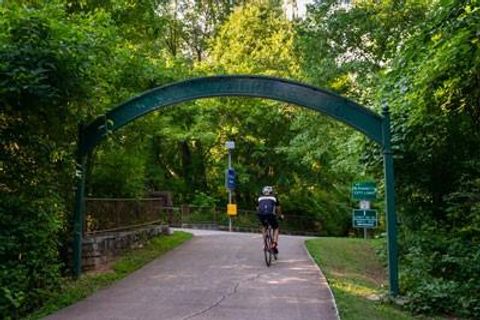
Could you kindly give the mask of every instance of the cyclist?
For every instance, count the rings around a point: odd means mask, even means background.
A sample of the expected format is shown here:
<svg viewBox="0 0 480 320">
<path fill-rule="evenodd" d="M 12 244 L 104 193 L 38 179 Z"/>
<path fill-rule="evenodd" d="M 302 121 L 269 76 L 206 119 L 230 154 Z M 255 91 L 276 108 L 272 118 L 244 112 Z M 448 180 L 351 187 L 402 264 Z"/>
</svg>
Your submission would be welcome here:
<svg viewBox="0 0 480 320">
<path fill-rule="evenodd" d="M 263 227 L 263 237 L 265 237 L 266 231 L 269 223 L 272 227 L 273 231 L 273 250 L 276 255 L 278 251 L 279 227 L 276 214 L 277 209 L 279 209 L 279 202 L 273 191 L 273 187 L 269 186 L 265 186 L 262 190 L 262 194 L 258 197 L 257 215 Z"/>
</svg>

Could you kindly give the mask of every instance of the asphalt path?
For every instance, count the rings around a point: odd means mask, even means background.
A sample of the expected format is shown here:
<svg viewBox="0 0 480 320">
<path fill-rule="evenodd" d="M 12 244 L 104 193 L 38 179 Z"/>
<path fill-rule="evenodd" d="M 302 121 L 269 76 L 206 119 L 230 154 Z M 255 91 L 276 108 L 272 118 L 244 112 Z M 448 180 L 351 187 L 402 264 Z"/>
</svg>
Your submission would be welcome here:
<svg viewBox="0 0 480 320">
<path fill-rule="evenodd" d="M 261 234 L 190 230 L 185 230 L 195 234 L 192 240 L 171 251 L 120 281 L 107 288 L 101 290 L 89 297 L 46 318 L 51 320 L 96 319 L 128 320 L 135 319 L 166 319 L 170 320 L 233 319 L 237 320 L 273 319 L 277 320 L 312 319 L 330 320 L 339 319 L 335 303 L 325 278 L 309 256 L 304 246 L 305 237 L 289 236 L 281 236 L 279 243 L 279 259 L 268 268 L 264 262 Z"/>
</svg>

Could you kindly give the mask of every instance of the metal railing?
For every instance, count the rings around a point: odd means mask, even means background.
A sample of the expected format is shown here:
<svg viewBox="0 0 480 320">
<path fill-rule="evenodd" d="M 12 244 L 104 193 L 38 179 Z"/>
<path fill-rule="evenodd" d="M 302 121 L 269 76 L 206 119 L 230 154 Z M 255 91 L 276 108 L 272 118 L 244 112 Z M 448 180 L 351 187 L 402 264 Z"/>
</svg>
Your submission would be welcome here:
<svg viewBox="0 0 480 320">
<path fill-rule="evenodd" d="M 127 230 L 154 224 L 167 224 L 173 227 L 185 227 L 224 230 L 228 230 L 229 218 L 226 213 L 226 208 L 220 207 L 206 207 L 190 205 L 183 205 L 179 207 L 171 207 L 163 206 L 160 200 L 156 198 L 130 199 L 86 198 L 86 215 L 84 234 L 93 234 L 102 232 L 119 231 Z M 281 232 L 285 234 L 314 235 L 319 235 L 321 228 L 321 223 L 316 219 L 307 216 L 293 215 L 285 213 L 285 218 L 281 225 Z M 256 232 L 260 230 L 256 210 L 245 210 L 239 209 L 237 216 L 232 218 L 232 230 L 237 231 Z"/>
<path fill-rule="evenodd" d="M 129 199 L 107 198 L 86 198 L 85 218 L 84 229 L 84 234 L 92 234 L 100 232 L 121 231 L 154 224 L 168 224 L 168 218 L 165 214 L 161 200 L 157 198 Z"/>
</svg>

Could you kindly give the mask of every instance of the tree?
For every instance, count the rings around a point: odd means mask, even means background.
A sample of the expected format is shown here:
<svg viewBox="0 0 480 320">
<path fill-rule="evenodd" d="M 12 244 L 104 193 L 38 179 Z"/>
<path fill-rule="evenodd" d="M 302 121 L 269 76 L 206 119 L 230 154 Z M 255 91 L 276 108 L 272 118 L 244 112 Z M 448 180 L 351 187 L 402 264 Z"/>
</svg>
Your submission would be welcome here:
<svg viewBox="0 0 480 320">
<path fill-rule="evenodd" d="M 91 15 L 69 16 L 64 12 L 61 4 L 55 2 L 44 6 L 10 4 L 0 7 L 0 152 L 1 156 L 0 209 L 0 261 L 0 317 L 7 318 L 19 316 L 41 304 L 49 292 L 57 285 L 60 274 L 59 244 L 69 213 L 68 202 L 71 198 L 71 189 L 75 167 L 73 146 L 76 139 L 78 120 L 91 118 L 97 110 L 90 103 L 98 91 L 96 83 L 105 70 L 101 62 L 110 56 L 115 31 L 110 25 L 108 16 L 100 12 Z"/>
<path fill-rule="evenodd" d="M 299 47 L 305 50 L 302 67 L 308 77 L 355 98 L 364 104 L 378 106 L 387 102 L 392 111 L 394 148 L 396 159 L 398 206 L 402 230 L 401 252 L 403 259 L 402 288 L 411 301 L 409 305 L 414 311 L 455 313 L 468 317 L 477 313 L 479 301 L 473 297 L 478 281 L 478 256 L 471 254 L 467 248 L 478 244 L 478 238 L 473 230 L 478 230 L 478 220 L 472 216 L 477 212 L 475 190 L 478 190 L 478 110 L 478 40 L 475 34 L 478 27 L 478 1 L 392 1 L 357 1 L 351 10 L 334 10 L 333 2 L 322 2 L 313 7 L 308 20 L 300 29 Z M 381 176 L 378 152 L 366 144 L 363 148 L 365 163 L 373 175 Z M 458 274 L 450 270 L 462 270 Z M 325 53 L 316 57 L 317 52 Z"/>
<path fill-rule="evenodd" d="M 385 82 L 382 93 L 396 113 L 396 143 L 401 160 L 399 166 L 399 193 L 402 198 L 408 199 L 402 207 L 402 217 L 406 229 L 416 233 L 406 233 L 406 240 L 411 245 L 405 248 L 409 272 L 421 262 L 428 261 L 432 264 L 427 268 L 418 269 L 412 276 L 405 275 L 406 288 L 412 300 L 411 309 L 418 310 L 424 308 L 430 311 L 455 312 L 466 317 L 475 315 L 480 304 L 479 300 L 471 297 L 478 288 L 478 256 L 470 254 L 469 247 L 478 245 L 480 240 L 474 230 L 480 230 L 480 226 L 476 217 L 478 197 L 474 193 L 478 190 L 480 153 L 477 147 L 480 141 L 478 103 L 480 95 L 479 84 L 479 45 L 476 33 L 479 23 L 475 13 L 480 9 L 479 2 L 460 1 L 440 1 L 429 13 L 420 30 L 407 41 L 401 53 L 404 59 L 397 59 L 391 71 L 385 74 Z M 444 292 L 443 301 L 440 305 L 433 305 L 431 299 L 440 292 Z M 439 237 L 437 244 L 431 242 L 432 226 Z M 452 272 L 445 276 L 441 270 L 461 270 L 460 273 Z"/>
</svg>

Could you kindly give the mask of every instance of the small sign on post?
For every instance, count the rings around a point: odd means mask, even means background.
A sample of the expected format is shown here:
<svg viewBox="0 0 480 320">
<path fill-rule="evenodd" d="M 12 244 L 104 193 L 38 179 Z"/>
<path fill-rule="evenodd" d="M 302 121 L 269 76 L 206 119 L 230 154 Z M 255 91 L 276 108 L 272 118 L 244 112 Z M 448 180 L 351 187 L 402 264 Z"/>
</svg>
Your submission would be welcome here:
<svg viewBox="0 0 480 320">
<path fill-rule="evenodd" d="M 361 209 L 370 209 L 370 201 L 364 200 L 360 200 L 359 207 Z"/>
<path fill-rule="evenodd" d="M 227 204 L 227 212 L 228 216 L 236 216 L 237 214 L 237 205 L 235 204 Z"/>
<path fill-rule="evenodd" d="M 225 171 L 225 187 L 230 190 L 236 189 L 235 188 L 235 182 L 236 174 L 234 169 L 232 168 L 230 168 Z"/>
<path fill-rule="evenodd" d="M 376 198 L 377 189 L 376 184 L 375 182 L 356 182 L 352 184 L 352 199 L 357 200 L 375 200 Z"/>
<path fill-rule="evenodd" d="M 354 209 L 353 211 L 352 222 L 354 228 L 376 228 L 378 223 L 377 215 L 377 211 L 375 210 L 363 209 Z"/>
</svg>

